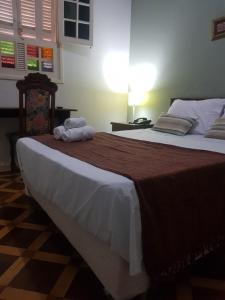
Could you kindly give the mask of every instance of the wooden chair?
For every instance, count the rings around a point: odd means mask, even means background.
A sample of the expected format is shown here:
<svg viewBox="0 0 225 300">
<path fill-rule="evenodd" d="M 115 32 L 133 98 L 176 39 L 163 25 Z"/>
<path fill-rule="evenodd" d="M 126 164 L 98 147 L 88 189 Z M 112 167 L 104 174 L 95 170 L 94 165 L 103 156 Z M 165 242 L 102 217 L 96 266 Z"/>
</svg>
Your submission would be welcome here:
<svg viewBox="0 0 225 300">
<path fill-rule="evenodd" d="M 19 91 L 19 133 L 14 133 L 8 134 L 8 136 L 10 147 L 10 152 L 11 162 L 10 164 L 12 172 L 17 170 L 16 162 L 15 158 L 16 154 L 15 148 L 18 138 L 27 136 L 31 136 L 49 133 L 53 132 L 54 125 L 55 105 L 55 94 L 57 90 L 57 85 L 50 80 L 45 74 L 35 73 L 30 73 L 22 80 L 17 81 L 16 86 Z"/>
</svg>

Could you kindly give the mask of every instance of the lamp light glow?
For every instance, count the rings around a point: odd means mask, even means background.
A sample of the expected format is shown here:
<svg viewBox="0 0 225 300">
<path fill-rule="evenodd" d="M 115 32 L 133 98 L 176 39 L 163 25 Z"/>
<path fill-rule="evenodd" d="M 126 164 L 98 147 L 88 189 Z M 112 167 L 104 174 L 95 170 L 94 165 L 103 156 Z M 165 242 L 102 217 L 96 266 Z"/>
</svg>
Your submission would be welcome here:
<svg viewBox="0 0 225 300">
<path fill-rule="evenodd" d="M 128 105 L 132 106 L 134 105 L 136 106 L 140 104 L 141 102 L 145 97 L 145 92 L 139 91 L 130 91 L 128 94 Z"/>
<path fill-rule="evenodd" d="M 130 69 L 129 84 L 130 90 L 133 91 L 144 93 L 152 89 L 153 86 L 156 80 L 156 68 L 151 64 L 147 63 L 143 63 L 131 67 Z"/>
<path fill-rule="evenodd" d="M 129 57 L 128 53 L 124 52 L 109 52 L 105 57 L 103 65 L 103 71 L 106 82 L 109 88 L 113 91 L 119 93 L 127 93 L 128 91 L 128 83 L 129 61 Z"/>
</svg>

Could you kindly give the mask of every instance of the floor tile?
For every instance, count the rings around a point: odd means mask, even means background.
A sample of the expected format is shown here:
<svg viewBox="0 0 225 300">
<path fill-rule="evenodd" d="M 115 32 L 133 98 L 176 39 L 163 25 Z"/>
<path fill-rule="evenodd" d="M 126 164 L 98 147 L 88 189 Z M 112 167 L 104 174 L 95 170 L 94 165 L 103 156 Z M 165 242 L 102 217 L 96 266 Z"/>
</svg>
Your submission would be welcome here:
<svg viewBox="0 0 225 300">
<path fill-rule="evenodd" d="M 40 231 L 33 230 L 29 229 L 19 228 L 15 228 L 11 231 L 5 236 L 0 240 L 0 244 L 4 245 L 8 245 L 17 247 L 26 248 L 40 235 Z"/>
<path fill-rule="evenodd" d="M 23 220 L 23 222 L 25 222 L 35 224 L 46 225 L 46 226 L 50 224 L 52 222 L 48 216 L 43 210 L 39 209 L 39 210 L 34 211 L 29 217 Z"/>
<path fill-rule="evenodd" d="M 46 262 L 32 259 L 26 265 L 13 280 L 10 285 L 15 288 L 21 288 L 26 290 L 30 290 L 42 293 L 46 293 L 48 294 L 54 285 L 57 279 L 63 270 L 65 266 L 60 264 Z"/>
<path fill-rule="evenodd" d="M 7 220 L 12 220 L 19 216 L 23 211 L 24 213 L 24 209 L 20 208 L 10 207 L 11 206 L 7 206 L 3 207 L 0 207 L 0 219 Z"/>
<path fill-rule="evenodd" d="M 14 263 L 17 258 L 17 256 L 14 256 L 3 254 L 0 253 L 0 274 L 4 273 L 9 267 L 12 263 Z"/>
<path fill-rule="evenodd" d="M 74 253 L 74 249 L 71 245 L 62 234 L 58 233 L 59 234 L 53 234 L 40 249 L 42 251 L 52 252 L 60 254 L 68 255 L 72 255 Z"/>
</svg>

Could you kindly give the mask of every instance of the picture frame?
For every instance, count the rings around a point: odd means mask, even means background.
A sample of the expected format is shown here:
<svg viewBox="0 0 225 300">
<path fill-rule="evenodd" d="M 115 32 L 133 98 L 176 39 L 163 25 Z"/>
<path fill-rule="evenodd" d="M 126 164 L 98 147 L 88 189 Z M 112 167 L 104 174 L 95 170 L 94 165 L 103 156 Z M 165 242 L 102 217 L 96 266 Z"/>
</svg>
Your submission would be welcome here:
<svg viewBox="0 0 225 300">
<path fill-rule="evenodd" d="M 224 38 L 225 36 L 225 16 L 223 17 L 217 18 L 212 21 L 212 40 L 216 40 L 222 38 Z"/>
</svg>

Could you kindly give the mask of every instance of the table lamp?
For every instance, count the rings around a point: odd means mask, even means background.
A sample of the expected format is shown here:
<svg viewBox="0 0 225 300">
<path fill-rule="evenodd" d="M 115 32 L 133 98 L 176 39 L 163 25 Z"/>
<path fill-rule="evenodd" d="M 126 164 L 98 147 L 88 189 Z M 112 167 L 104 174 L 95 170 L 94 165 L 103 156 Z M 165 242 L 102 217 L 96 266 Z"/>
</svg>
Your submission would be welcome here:
<svg viewBox="0 0 225 300">
<path fill-rule="evenodd" d="M 151 64 L 147 63 L 142 63 L 130 67 L 129 78 L 128 106 L 133 106 L 133 120 L 134 122 L 135 114 L 135 110 L 136 106 L 140 104 L 144 99 L 147 92 L 150 91 L 154 84 L 156 79 L 156 71 L 155 67 Z"/>
<path fill-rule="evenodd" d="M 135 112 L 136 106 L 140 105 L 141 101 L 144 99 L 145 93 L 141 92 L 130 91 L 128 94 L 128 105 L 131 106 L 132 106 L 132 121 L 136 120 L 135 119 Z"/>
</svg>

